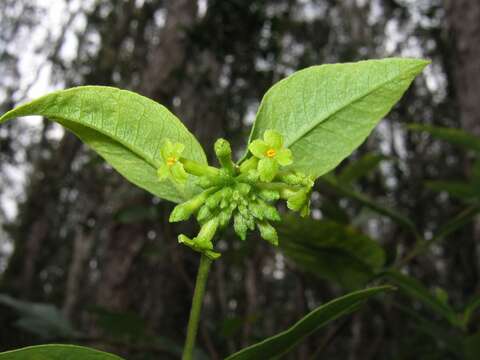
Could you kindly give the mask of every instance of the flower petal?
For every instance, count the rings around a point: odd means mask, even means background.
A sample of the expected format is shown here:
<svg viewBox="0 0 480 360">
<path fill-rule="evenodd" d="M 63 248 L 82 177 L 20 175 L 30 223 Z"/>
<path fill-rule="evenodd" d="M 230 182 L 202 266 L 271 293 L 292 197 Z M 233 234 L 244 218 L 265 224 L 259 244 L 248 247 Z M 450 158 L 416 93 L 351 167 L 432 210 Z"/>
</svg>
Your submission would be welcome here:
<svg viewBox="0 0 480 360">
<path fill-rule="evenodd" d="M 157 175 L 159 180 L 162 181 L 166 179 L 170 176 L 170 168 L 165 164 L 161 164 L 157 171 Z"/>
<path fill-rule="evenodd" d="M 172 155 L 178 158 L 180 157 L 183 152 L 185 148 L 185 145 L 181 143 L 174 143 L 172 147 Z"/>
<path fill-rule="evenodd" d="M 264 140 L 266 144 L 270 147 L 275 149 L 279 149 L 282 148 L 283 144 L 283 139 L 282 135 L 278 132 L 274 130 L 266 130 L 264 133 Z"/>
<path fill-rule="evenodd" d="M 164 161 L 167 161 L 167 158 L 171 156 L 172 156 L 173 149 L 173 145 L 171 141 L 169 139 L 165 139 L 165 140 L 162 146 L 161 147 L 161 155 Z"/>
<path fill-rule="evenodd" d="M 278 171 L 278 165 L 277 161 L 271 158 L 264 158 L 259 161 L 258 170 L 260 175 L 260 179 L 263 181 L 268 182 L 272 181 Z"/>
<path fill-rule="evenodd" d="M 265 154 L 268 150 L 270 147 L 263 141 L 258 139 L 253 141 L 252 142 L 249 146 L 249 149 L 251 153 L 255 156 L 259 158 L 263 158 L 266 156 Z"/>
<path fill-rule="evenodd" d="M 285 166 L 290 165 L 293 161 L 292 153 L 290 149 L 283 148 L 278 150 L 276 155 L 275 158 L 278 162 L 280 165 Z"/>
</svg>

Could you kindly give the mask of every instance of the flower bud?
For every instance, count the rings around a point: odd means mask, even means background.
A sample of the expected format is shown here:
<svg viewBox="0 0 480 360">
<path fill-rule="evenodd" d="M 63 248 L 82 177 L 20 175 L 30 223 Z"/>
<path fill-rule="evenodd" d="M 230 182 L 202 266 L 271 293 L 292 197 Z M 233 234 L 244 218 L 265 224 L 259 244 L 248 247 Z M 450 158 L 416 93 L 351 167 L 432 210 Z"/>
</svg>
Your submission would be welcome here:
<svg viewBox="0 0 480 360">
<path fill-rule="evenodd" d="M 252 170 L 256 170 L 258 165 L 258 158 L 254 157 L 250 157 L 250 158 L 244 161 L 240 164 L 240 172 L 243 173 L 247 173 L 251 171 Z"/>
<path fill-rule="evenodd" d="M 235 172 L 235 166 L 232 160 L 231 155 L 232 153 L 230 145 L 228 141 L 224 139 L 220 138 L 215 142 L 214 146 L 214 150 L 217 157 L 222 167 L 228 171 L 232 176 Z"/>
<path fill-rule="evenodd" d="M 266 201 L 271 202 L 279 199 L 280 197 L 280 196 L 279 192 L 275 190 L 263 189 L 259 191 L 259 196 Z"/>
<path fill-rule="evenodd" d="M 197 214 L 197 221 L 201 223 L 202 223 L 212 218 L 214 216 L 207 205 L 203 205 L 199 210 Z"/>
<path fill-rule="evenodd" d="M 257 223 L 257 226 L 260 232 L 261 237 L 269 242 L 274 246 L 278 246 L 278 236 L 276 231 L 275 228 L 265 221 L 261 221 Z"/>
<path fill-rule="evenodd" d="M 246 236 L 248 228 L 245 220 L 241 214 L 236 214 L 234 217 L 234 228 L 235 232 L 240 238 L 243 242 L 246 238 Z"/>
<path fill-rule="evenodd" d="M 233 208 L 229 207 L 230 208 L 222 210 L 218 215 L 219 225 L 219 226 L 223 227 L 227 225 L 229 222 L 231 218 L 233 212 Z"/>
<path fill-rule="evenodd" d="M 203 225 L 202 226 L 199 233 L 196 238 L 197 242 L 204 244 L 207 246 L 211 246 L 211 241 L 213 238 L 215 234 L 218 227 L 218 219 L 214 218 L 213 218 Z"/>
<path fill-rule="evenodd" d="M 221 254 L 216 252 L 212 250 L 213 248 L 213 244 L 211 248 L 204 248 L 200 246 L 199 245 L 195 240 L 195 237 L 193 240 L 182 234 L 181 233 L 178 237 L 178 242 L 187 246 L 188 246 L 194 250 L 199 252 L 203 254 L 209 258 L 209 259 L 214 260 L 218 259 L 221 255 Z"/>
<path fill-rule="evenodd" d="M 210 189 L 212 190 L 207 190 L 196 196 L 190 200 L 176 206 L 173 210 L 170 215 L 169 222 L 177 222 L 186 220 L 195 212 L 202 206 L 208 197 L 215 189 Z"/>
</svg>

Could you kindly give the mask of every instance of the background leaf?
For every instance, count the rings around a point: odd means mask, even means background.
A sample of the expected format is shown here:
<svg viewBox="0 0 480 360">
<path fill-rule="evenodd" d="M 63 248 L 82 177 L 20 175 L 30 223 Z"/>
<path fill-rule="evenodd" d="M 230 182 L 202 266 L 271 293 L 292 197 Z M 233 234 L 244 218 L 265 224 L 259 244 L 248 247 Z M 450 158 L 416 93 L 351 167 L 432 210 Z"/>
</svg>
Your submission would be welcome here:
<svg viewBox="0 0 480 360">
<path fill-rule="evenodd" d="M 416 59 L 389 58 L 391 59 L 362 61 L 356 63 L 332 64 L 310 67 L 295 73 L 274 85 L 265 95 L 260 106 L 249 141 L 262 137 L 265 130 L 275 129 L 285 136 L 285 145 L 292 150 L 294 158 L 291 168 L 317 177 L 326 173 L 335 167 L 363 142 L 382 117 L 386 115 L 401 97 L 413 80 L 429 62 Z"/>
<path fill-rule="evenodd" d="M 418 300 L 435 312 L 443 317 L 453 325 L 456 326 L 460 325 L 460 319 L 452 308 L 448 304 L 431 294 L 420 282 L 415 279 L 392 270 L 385 273 L 387 279 L 393 282 L 393 284 L 398 286 L 400 290 L 410 297 L 414 299 Z"/>
<path fill-rule="evenodd" d="M 284 253 L 303 269 L 321 278 L 325 278 L 339 283 L 343 286 L 350 288 L 357 288 L 363 285 L 384 265 L 385 259 L 384 251 L 374 240 L 360 233 L 350 226 L 327 220 L 321 220 L 305 219 L 291 216 L 286 218 L 277 227 L 279 235 L 279 245 Z"/>
<path fill-rule="evenodd" d="M 164 182 L 158 181 L 156 171 L 160 164 L 160 148 L 163 139 L 167 138 L 185 144 L 184 157 L 203 163 L 207 162 L 204 152 L 197 140 L 177 118 L 163 106 L 147 98 L 132 92 L 104 86 L 83 86 L 55 92 L 13 109 L 0 117 L 0 123 L 16 117 L 32 115 L 41 115 L 59 123 L 71 131 L 94 150 L 127 179 L 138 186 L 161 198 L 177 202 L 189 197 L 194 190 L 191 184 L 183 191 L 168 181 Z"/>
<path fill-rule="evenodd" d="M 380 286 L 354 292 L 331 301 L 315 309 L 292 326 L 286 330 L 261 342 L 248 347 L 226 358 L 228 360 L 271 359 L 284 354 L 306 337 L 323 326 L 334 320 L 355 310 L 367 299 L 379 293 L 392 289 L 390 286 Z"/>
<path fill-rule="evenodd" d="M 433 136 L 433 137 L 447 141 L 453 144 L 461 146 L 465 148 L 480 152 L 480 139 L 477 137 L 468 133 L 463 130 L 459 129 L 443 127 L 427 125 L 419 124 L 413 124 L 409 126 L 409 130 L 418 131 L 423 131 L 427 132 Z"/>
<path fill-rule="evenodd" d="M 350 184 L 366 175 L 375 169 L 381 161 L 386 159 L 386 157 L 382 155 L 373 153 L 368 153 L 358 159 L 352 160 L 337 176 L 337 180 L 341 183 L 346 185 Z"/>
<path fill-rule="evenodd" d="M 26 331 L 37 335 L 44 339 L 62 339 L 75 337 L 76 334 L 71 324 L 56 307 L 50 304 L 44 304 L 18 300 L 7 295 L 0 294 L 0 304 L 13 309 L 19 313 L 20 317 L 18 321 L 16 321 L 15 325 Z"/>
<path fill-rule="evenodd" d="M 73 345 L 55 344 L 49 344 L 47 345 L 43 345 L 33 346 L 11 351 L 0 353 L 0 360 L 123 360 L 118 356 L 90 348 Z"/>
</svg>

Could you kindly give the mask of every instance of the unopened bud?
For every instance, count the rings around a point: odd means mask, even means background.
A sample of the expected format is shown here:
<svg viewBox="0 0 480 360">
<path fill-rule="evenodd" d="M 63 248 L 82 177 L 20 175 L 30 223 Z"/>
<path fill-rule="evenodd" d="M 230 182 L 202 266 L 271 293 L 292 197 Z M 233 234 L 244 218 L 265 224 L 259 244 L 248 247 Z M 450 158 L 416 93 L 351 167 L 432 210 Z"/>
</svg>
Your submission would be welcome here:
<svg viewBox="0 0 480 360">
<path fill-rule="evenodd" d="M 215 142 L 214 146 L 214 150 L 217 157 L 222 167 L 225 168 L 232 176 L 235 172 L 235 166 L 231 158 L 232 152 L 229 142 L 227 140 L 220 138 Z"/>
<path fill-rule="evenodd" d="M 241 214 L 236 214 L 234 217 L 234 228 L 235 232 L 240 238 L 243 242 L 246 238 L 246 236 L 248 228 L 245 220 Z"/>
<path fill-rule="evenodd" d="M 261 237 L 269 242 L 274 246 L 278 246 L 278 236 L 276 231 L 274 227 L 269 224 L 268 222 L 261 221 L 257 223 L 258 228 L 260 232 Z"/>
<path fill-rule="evenodd" d="M 196 196 L 190 200 L 181 204 L 177 205 L 173 210 L 170 215 L 169 222 L 177 222 L 186 220 L 203 205 L 206 200 L 213 191 L 214 193 L 214 189 L 210 189 L 212 190 L 207 190 Z"/>
</svg>

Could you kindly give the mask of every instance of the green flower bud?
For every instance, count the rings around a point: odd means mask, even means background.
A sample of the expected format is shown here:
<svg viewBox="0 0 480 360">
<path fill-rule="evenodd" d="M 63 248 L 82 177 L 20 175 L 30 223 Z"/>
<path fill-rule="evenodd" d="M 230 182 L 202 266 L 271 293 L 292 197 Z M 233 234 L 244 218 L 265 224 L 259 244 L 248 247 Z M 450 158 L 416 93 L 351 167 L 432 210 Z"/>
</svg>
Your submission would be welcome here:
<svg viewBox="0 0 480 360">
<path fill-rule="evenodd" d="M 248 229 L 248 227 L 245 220 L 241 214 L 236 214 L 234 217 L 234 227 L 235 233 L 239 236 L 242 241 L 246 240 L 246 236 Z"/>
<path fill-rule="evenodd" d="M 271 202 L 279 199 L 280 198 L 280 194 L 278 191 L 274 190 L 267 189 L 263 189 L 258 192 L 259 196 L 264 200 L 268 202 Z"/>
<path fill-rule="evenodd" d="M 218 227 L 218 219 L 214 218 L 203 224 L 196 238 L 191 239 L 184 235 L 183 234 L 179 235 L 178 240 L 179 242 L 188 246 L 195 250 L 200 252 L 213 259 L 217 258 L 221 255 L 213 251 L 213 247 L 212 240 L 215 234 Z"/>
<path fill-rule="evenodd" d="M 237 184 L 236 185 L 236 190 L 243 196 L 244 196 L 248 195 L 252 188 L 249 184 L 243 183 L 239 183 Z"/>
<path fill-rule="evenodd" d="M 212 247 L 211 241 L 213 238 L 215 234 L 218 227 L 218 219 L 214 218 L 207 222 L 203 225 L 202 226 L 199 233 L 196 238 L 197 242 L 201 244 L 205 244 L 206 247 L 210 248 L 211 245 Z"/>
<path fill-rule="evenodd" d="M 264 216 L 263 207 L 256 202 L 251 202 L 248 207 L 250 212 L 251 212 L 254 217 L 260 220 L 264 220 Z"/>
<path fill-rule="evenodd" d="M 247 215 L 249 216 L 244 217 L 246 225 L 247 225 L 248 229 L 252 230 L 252 232 L 255 228 L 255 221 L 254 217 L 250 214 Z"/>
<path fill-rule="evenodd" d="M 245 218 L 249 216 L 249 212 L 247 206 L 246 206 L 242 204 L 238 206 L 238 210 L 241 215 L 245 217 Z"/>
<path fill-rule="evenodd" d="M 200 209 L 197 214 L 197 221 L 201 223 L 202 223 L 212 218 L 214 216 L 207 205 L 203 205 Z"/>
<path fill-rule="evenodd" d="M 183 158 L 179 158 L 180 162 L 182 163 L 185 170 L 187 172 L 195 176 L 206 176 L 215 177 L 219 175 L 219 169 L 187 159 Z"/>
<path fill-rule="evenodd" d="M 176 206 L 173 210 L 170 215 L 169 222 L 177 222 L 186 220 L 204 204 L 209 195 L 215 191 L 215 189 L 211 189 L 203 192 L 190 200 Z"/>
<path fill-rule="evenodd" d="M 221 138 L 216 141 L 214 146 L 214 150 L 219 161 L 222 167 L 228 171 L 231 175 L 235 174 L 235 166 L 232 160 L 231 156 L 232 152 L 229 142 Z"/>
<path fill-rule="evenodd" d="M 252 157 L 244 161 L 240 164 L 240 172 L 243 174 L 247 173 L 253 170 L 256 170 L 258 166 L 258 158 L 254 157 Z"/>
<path fill-rule="evenodd" d="M 187 246 L 188 246 L 194 250 L 199 252 L 203 254 L 209 258 L 209 259 L 214 260 L 218 259 L 221 255 L 221 254 L 216 252 L 211 249 L 208 249 L 200 247 L 199 246 L 195 239 L 193 240 L 182 234 L 181 233 L 178 237 L 178 242 Z"/>
<path fill-rule="evenodd" d="M 299 172 L 286 172 L 288 173 L 283 173 L 279 174 L 278 179 L 283 182 L 289 185 L 296 185 L 305 186 L 309 188 L 313 186 L 314 182 L 310 175 L 309 176 Z"/>
<path fill-rule="evenodd" d="M 227 209 L 223 210 L 218 214 L 219 226 L 224 227 L 228 224 L 231 218 L 233 211 L 232 207 Z"/>
<path fill-rule="evenodd" d="M 276 231 L 274 227 L 269 224 L 270 223 L 263 221 L 257 222 L 257 226 L 260 232 L 261 237 L 269 242 L 274 246 L 278 246 L 278 236 Z"/>
<path fill-rule="evenodd" d="M 221 189 L 210 196 L 206 199 L 206 205 L 211 209 L 215 209 L 219 207 L 222 200 L 230 198 L 232 191 L 232 189 L 228 187 Z"/>
<path fill-rule="evenodd" d="M 216 174 L 212 176 L 208 175 L 202 176 L 197 179 L 196 182 L 199 186 L 205 189 L 211 187 L 224 187 L 228 186 L 232 184 L 232 178 L 228 172 L 227 173 L 224 169 L 221 169 L 217 170 Z"/>
<path fill-rule="evenodd" d="M 279 221 L 282 219 L 281 218 L 275 206 L 269 205 L 263 202 L 260 202 L 259 205 L 261 206 L 261 210 L 265 219 L 272 221 Z"/>
<path fill-rule="evenodd" d="M 287 201 L 287 206 L 290 210 L 299 212 L 302 217 L 308 216 L 310 212 L 309 208 L 310 206 L 310 196 L 311 188 L 303 188 L 296 191 L 286 191 L 285 194 Z"/>
</svg>

